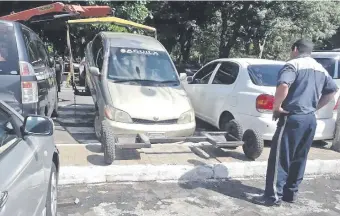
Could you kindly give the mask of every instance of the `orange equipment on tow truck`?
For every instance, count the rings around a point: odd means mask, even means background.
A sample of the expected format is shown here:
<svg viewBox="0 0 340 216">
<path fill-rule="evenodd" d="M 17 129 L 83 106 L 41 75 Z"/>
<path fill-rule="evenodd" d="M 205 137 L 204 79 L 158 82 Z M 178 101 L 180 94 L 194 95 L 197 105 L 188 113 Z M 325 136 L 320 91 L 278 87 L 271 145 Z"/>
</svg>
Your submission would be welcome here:
<svg viewBox="0 0 340 216">
<path fill-rule="evenodd" d="M 4 20 L 13 21 L 28 21 L 32 22 L 41 21 L 47 21 L 51 19 L 56 19 L 64 17 L 74 17 L 78 18 L 95 17 L 103 17 L 112 15 L 113 11 L 111 7 L 107 6 L 86 6 L 74 5 L 64 4 L 60 2 L 54 3 L 26 10 L 0 17 L 0 19 Z M 40 19 L 46 15 L 46 19 Z"/>
</svg>

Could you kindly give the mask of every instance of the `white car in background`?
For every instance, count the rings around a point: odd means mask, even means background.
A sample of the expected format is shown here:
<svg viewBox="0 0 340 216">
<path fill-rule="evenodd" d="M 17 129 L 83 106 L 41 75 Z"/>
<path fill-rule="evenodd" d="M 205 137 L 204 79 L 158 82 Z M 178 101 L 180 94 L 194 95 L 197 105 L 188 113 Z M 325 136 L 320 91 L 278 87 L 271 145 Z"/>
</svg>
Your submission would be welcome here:
<svg viewBox="0 0 340 216">
<path fill-rule="evenodd" d="M 340 49 L 337 49 L 333 50 L 313 51 L 311 56 L 322 65 L 327 70 L 329 74 L 334 80 L 339 87 L 340 85 L 340 71 L 339 73 L 340 67 Z"/>
<path fill-rule="evenodd" d="M 229 130 L 230 122 L 237 123 L 237 127 L 232 130 L 239 130 L 239 135 L 248 129 L 257 130 L 264 140 L 271 140 L 276 129 L 277 123 L 272 120 L 272 110 L 277 78 L 279 70 L 284 66 L 285 62 L 261 59 L 239 58 L 234 59 L 218 59 L 210 62 L 197 71 L 193 77 L 188 77 L 182 82 L 193 105 L 196 117 L 222 130 Z M 316 113 L 317 119 L 317 127 L 315 140 L 325 140 L 333 138 L 335 126 L 335 119 L 334 115 L 335 99 Z M 185 75 L 181 75 L 183 80 Z"/>
</svg>

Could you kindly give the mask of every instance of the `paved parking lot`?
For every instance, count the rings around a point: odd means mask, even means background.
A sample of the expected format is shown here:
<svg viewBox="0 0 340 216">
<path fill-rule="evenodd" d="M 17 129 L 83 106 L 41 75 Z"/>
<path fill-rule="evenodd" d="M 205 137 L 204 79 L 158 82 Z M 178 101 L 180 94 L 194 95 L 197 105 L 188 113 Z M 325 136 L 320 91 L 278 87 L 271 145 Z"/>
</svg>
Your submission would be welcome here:
<svg viewBox="0 0 340 216">
<path fill-rule="evenodd" d="M 107 216 L 111 215 L 128 216 L 147 216 L 151 215 L 158 216 L 204 216 L 208 215 L 213 216 L 225 216 L 229 215 L 238 216 L 335 216 L 340 214 L 340 188 L 339 177 L 324 177 L 313 179 L 305 179 L 302 185 L 298 202 L 295 204 L 284 203 L 281 207 L 266 207 L 253 204 L 250 199 L 255 195 L 263 193 L 264 180 L 253 179 L 249 180 L 229 180 L 216 183 L 216 182 L 167 183 L 145 182 L 122 184 L 123 183 L 84 185 L 76 185 L 60 187 L 59 192 L 59 204 L 58 216 Z M 78 204 L 73 203 L 76 199 L 80 200 Z"/>
<path fill-rule="evenodd" d="M 77 165 L 81 166 L 104 165 L 103 158 L 103 154 L 100 150 L 100 144 L 95 135 L 93 126 L 94 116 L 94 106 L 91 96 L 78 96 L 74 97 L 73 92 L 71 88 L 63 88 L 59 96 L 60 101 L 59 106 L 60 116 L 54 120 L 56 125 L 55 140 L 61 153 L 61 161 L 62 165 Z M 244 156 L 241 146 L 235 150 L 229 150 L 217 149 L 207 146 L 199 148 L 190 146 L 190 143 L 178 143 L 176 144 L 155 145 L 150 149 L 128 150 L 120 150 L 117 155 L 117 159 L 113 164 L 122 164 L 126 165 L 133 164 L 151 164 L 155 165 L 164 164 L 174 165 L 179 164 L 183 165 L 190 164 L 214 164 L 223 162 L 242 161 L 250 161 Z M 311 150 L 309 159 L 340 159 L 340 154 L 332 151 L 327 148 L 319 147 L 316 145 Z M 267 160 L 269 152 L 268 145 L 258 160 L 263 161 Z M 198 130 L 214 130 L 210 126 L 198 122 Z"/>
</svg>

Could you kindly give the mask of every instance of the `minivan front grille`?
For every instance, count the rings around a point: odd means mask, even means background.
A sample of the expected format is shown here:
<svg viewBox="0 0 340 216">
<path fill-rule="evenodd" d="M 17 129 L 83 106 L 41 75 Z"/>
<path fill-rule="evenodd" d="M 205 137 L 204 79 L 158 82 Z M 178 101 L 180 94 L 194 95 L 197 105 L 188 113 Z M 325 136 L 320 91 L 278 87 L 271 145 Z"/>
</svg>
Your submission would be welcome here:
<svg viewBox="0 0 340 216">
<path fill-rule="evenodd" d="M 178 119 L 161 120 L 155 121 L 151 120 L 141 119 L 133 118 L 133 123 L 138 124 L 165 124 L 163 125 L 171 124 L 177 124 L 177 121 Z"/>
</svg>

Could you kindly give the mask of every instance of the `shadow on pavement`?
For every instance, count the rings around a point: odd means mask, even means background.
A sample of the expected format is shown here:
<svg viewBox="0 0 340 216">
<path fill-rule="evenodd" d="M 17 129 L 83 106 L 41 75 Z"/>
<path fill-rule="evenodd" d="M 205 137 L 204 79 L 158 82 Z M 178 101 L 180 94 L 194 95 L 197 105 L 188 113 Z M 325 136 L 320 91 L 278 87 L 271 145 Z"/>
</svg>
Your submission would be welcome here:
<svg viewBox="0 0 340 216">
<path fill-rule="evenodd" d="M 104 154 L 101 150 L 101 146 L 99 145 L 86 145 L 86 149 L 92 152 L 97 154 L 88 155 L 87 158 L 88 162 L 94 165 L 101 166 L 107 166 L 104 161 Z M 137 150 L 133 149 L 126 149 L 120 150 L 122 149 L 116 149 L 116 158 L 114 164 L 119 164 L 119 161 L 122 160 L 141 160 L 140 154 Z"/>
<path fill-rule="evenodd" d="M 242 153 L 236 151 L 232 149 L 226 149 L 216 148 L 212 146 L 203 146 L 201 147 L 190 147 L 191 151 L 201 158 L 208 159 L 213 158 L 219 161 L 218 158 L 221 157 L 228 157 L 243 161 L 253 161 L 248 158 Z"/>
<path fill-rule="evenodd" d="M 252 200 L 253 194 L 262 194 L 264 191 L 261 189 L 243 184 L 240 180 L 229 180 L 217 182 L 213 184 L 209 182 L 205 182 L 199 181 L 191 182 L 193 181 L 187 182 L 194 176 L 200 175 L 204 175 L 204 167 L 210 166 L 203 162 L 195 160 L 189 160 L 187 161 L 197 167 L 181 176 L 178 183 L 180 187 L 186 189 L 190 190 L 198 188 L 203 188 L 209 190 L 234 198 L 242 200 L 249 202 L 253 204 Z M 219 170 L 226 173 L 228 176 L 228 168 L 220 164 Z"/>
</svg>

